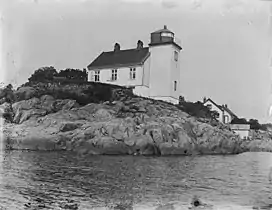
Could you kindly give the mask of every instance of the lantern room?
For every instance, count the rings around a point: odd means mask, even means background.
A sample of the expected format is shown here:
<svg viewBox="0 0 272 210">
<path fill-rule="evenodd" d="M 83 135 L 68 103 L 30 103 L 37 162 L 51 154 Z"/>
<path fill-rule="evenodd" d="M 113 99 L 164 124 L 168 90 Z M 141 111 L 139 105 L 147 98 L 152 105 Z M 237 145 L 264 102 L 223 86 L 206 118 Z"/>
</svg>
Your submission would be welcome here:
<svg viewBox="0 0 272 210">
<path fill-rule="evenodd" d="M 163 29 L 156 31 L 152 33 L 151 34 L 151 40 L 150 44 L 152 45 L 152 44 L 169 43 L 174 42 L 174 33 L 169 30 L 166 25 L 165 25 Z"/>
</svg>

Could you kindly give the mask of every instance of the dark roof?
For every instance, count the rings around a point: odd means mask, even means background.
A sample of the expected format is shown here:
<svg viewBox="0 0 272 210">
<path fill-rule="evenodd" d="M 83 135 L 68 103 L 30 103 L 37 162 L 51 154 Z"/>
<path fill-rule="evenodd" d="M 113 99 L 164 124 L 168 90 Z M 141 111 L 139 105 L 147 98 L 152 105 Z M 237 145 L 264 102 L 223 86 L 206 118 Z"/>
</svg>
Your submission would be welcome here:
<svg viewBox="0 0 272 210">
<path fill-rule="evenodd" d="M 173 32 L 168 29 L 166 25 L 165 25 L 163 29 L 158 30 L 154 32 L 152 32 L 152 34 L 155 33 L 163 33 L 163 32 L 175 34 Z"/>
<path fill-rule="evenodd" d="M 135 49 L 131 49 L 116 51 L 102 52 L 88 67 L 89 70 L 96 69 L 107 68 L 122 67 L 134 65 L 138 65 L 142 64 L 146 60 L 150 53 L 149 54 L 149 50 L 148 46 L 140 49 L 133 48 Z"/>
<path fill-rule="evenodd" d="M 220 106 L 233 117 L 237 117 L 229 108 L 225 106 Z"/>
</svg>

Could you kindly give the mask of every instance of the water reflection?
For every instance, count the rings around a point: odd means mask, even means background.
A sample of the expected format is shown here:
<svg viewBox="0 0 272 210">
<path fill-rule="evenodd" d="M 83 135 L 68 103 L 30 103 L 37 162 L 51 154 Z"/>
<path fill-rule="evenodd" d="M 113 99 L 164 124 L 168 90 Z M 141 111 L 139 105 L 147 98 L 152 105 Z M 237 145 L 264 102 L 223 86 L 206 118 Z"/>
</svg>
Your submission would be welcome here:
<svg viewBox="0 0 272 210">
<path fill-rule="evenodd" d="M 268 181 L 271 153 L 248 153 L 235 156 L 174 157 L 143 157 L 99 156 L 80 158 L 70 153 L 21 152 L 15 151 L 2 153 L 3 160 L 1 164 L 1 182 L 0 189 L 2 193 L 0 197 L 0 206 L 7 207 L 21 208 L 26 204 L 30 203 L 34 209 L 38 206 L 49 209 L 57 209 L 66 205 L 78 205 L 80 209 L 102 208 L 115 206 L 116 209 L 132 209 L 138 206 L 149 208 L 165 204 L 176 204 L 181 207 L 189 204 L 193 194 L 215 204 L 230 203 L 244 206 L 257 204 L 262 205 L 269 204 L 272 188 Z"/>
</svg>

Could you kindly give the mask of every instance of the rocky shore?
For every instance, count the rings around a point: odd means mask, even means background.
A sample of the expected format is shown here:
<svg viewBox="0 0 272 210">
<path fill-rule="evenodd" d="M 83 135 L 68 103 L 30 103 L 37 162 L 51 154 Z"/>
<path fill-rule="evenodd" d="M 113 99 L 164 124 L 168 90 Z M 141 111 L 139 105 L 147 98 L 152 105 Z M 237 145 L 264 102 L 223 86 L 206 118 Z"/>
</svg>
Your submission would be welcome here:
<svg viewBox="0 0 272 210">
<path fill-rule="evenodd" d="M 25 150 L 36 150 L 49 151 L 62 150 L 73 151 L 81 155 L 183 155 L 206 154 L 235 154 L 248 151 L 268 150 L 272 150 L 272 141 L 256 140 L 250 142 L 242 140 L 231 131 L 228 126 L 218 123 L 212 123 L 207 119 L 202 119 L 193 117 L 181 110 L 176 106 L 164 102 L 138 97 L 125 97 L 98 103 L 89 103 L 85 105 L 80 105 L 76 100 L 68 99 L 60 99 L 44 93 L 37 94 L 36 90 L 32 87 L 23 87 L 16 92 L 25 100 L 19 100 L 12 104 L 13 114 L 13 122 L 9 123 L 5 122 L 2 126 L 3 132 L 3 141 L 6 149 Z M 0 105 L 4 108 L 7 104 Z"/>
</svg>

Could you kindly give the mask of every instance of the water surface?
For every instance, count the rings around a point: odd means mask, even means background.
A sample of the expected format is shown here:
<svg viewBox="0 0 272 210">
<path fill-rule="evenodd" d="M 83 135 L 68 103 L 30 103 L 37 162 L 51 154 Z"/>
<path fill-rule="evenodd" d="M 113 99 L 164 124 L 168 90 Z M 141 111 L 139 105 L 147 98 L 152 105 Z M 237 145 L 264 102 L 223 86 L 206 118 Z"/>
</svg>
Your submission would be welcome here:
<svg viewBox="0 0 272 210">
<path fill-rule="evenodd" d="M 63 209 L 76 203 L 79 209 L 108 209 L 119 205 L 119 209 L 152 209 L 156 209 L 159 205 L 172 204 L 175 209 L 187 209 L 193 195 L 197 195 L 205 201 L 214 205 L 216 209 L 252 209 L 252 205 L 266 205 L 272 203 L 272 184 L 269 184 L 268 177 L 269 169 L 272 165 L 272 153 L 248 153 L 232 156 L 173 157 L 144 157 L 122 156 L 105 156 L 79 157 L 69 152 L 34 152 L 6 151 L 1 153 L 0 190 L 0 208 L 5 209 Z M 30 203 L 28 207 L 24 205 Z"/>
</svg>

